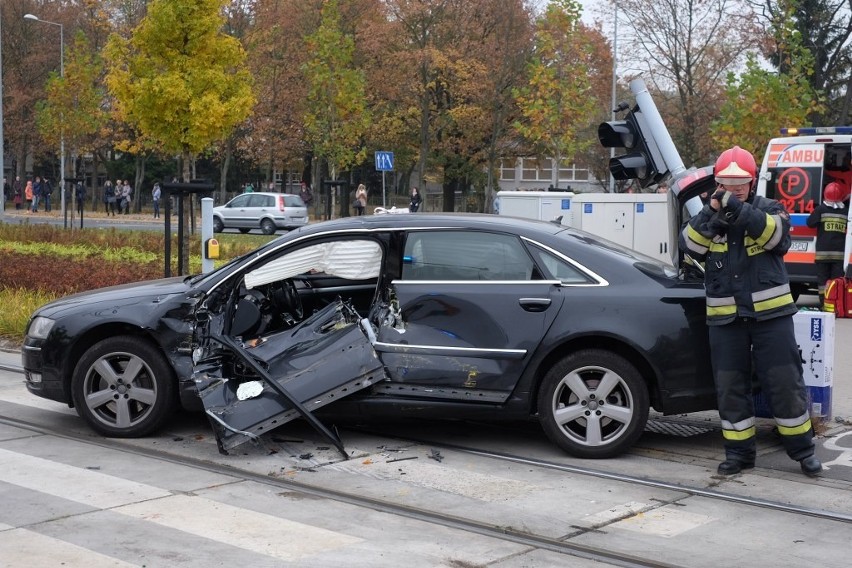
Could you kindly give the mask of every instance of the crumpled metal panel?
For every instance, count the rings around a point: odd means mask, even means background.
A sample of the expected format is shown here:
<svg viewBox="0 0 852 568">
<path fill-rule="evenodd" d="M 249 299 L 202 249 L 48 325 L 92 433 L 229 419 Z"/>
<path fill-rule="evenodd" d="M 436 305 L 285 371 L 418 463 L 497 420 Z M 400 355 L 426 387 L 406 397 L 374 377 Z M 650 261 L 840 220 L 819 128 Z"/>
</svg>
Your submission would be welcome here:
<svg viewBox="0 0 852 568">
<path fill-rule="evenodd" d="M 263 433 L 385 379 L 384 370 L 356 313 L 348 304 L 338 300 L 293 328 L 268 336 L 249 346 L 232 341 L 213 357 L 196 362 L 194 378 L 201 399 L 216 436 L 220 451 L 225 452 Z"/>
</svg>

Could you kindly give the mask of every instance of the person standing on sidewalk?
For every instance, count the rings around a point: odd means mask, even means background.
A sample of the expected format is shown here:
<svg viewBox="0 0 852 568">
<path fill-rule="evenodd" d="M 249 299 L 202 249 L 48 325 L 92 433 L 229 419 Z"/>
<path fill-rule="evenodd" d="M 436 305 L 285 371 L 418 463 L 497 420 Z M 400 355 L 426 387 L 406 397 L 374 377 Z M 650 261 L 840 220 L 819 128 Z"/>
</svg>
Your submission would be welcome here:
<svg viewBox="0 0 852 568">
<path fill-rule="evenodd" d="M 360 184 L 356 191 L 354 200 L 353 204 L 356 214 L 356 216 L 360 216 L 364 215 L 367 203 L 368 196 L 366 187 L 364 184 Z"/>
<path fill-rule="evenodd" d="M 16 178 L 13 184 L 13 200 L 15 204 L 15 209 L 20 211 L 22 207 L 23 195 L 23 185 L 20 179 L 20 176 L 16 176 Z"/>
<path fill-rule="evenodd" d="M 33 184 L 32 180 L 27 180 L 24 192 L 26 203 L 26 209 L 28 214 L 32 213 L 33 205 L 34 193 Z"/>
<path fill-rule="evenodd" d="M 37 214 L 38 208 L 42 194 L 42 182 L 40 176 L 36 176 L 33 185 L 32 212 Z"/>
<path fill-rule="evenodd" d="M 42 199 L 44 211 L 48 213 L 52 211 L 51 204 L 51 199 L 52 195 L 53 187 L 51 183 L 48 178 L 44 177 L 42 180 Z"/>
<path fill-rule="evenodd" d="M 161 188 L 159 182 L 155 182 L 152 192 L 153 214 L 153 218 L 160 218 L 160 210 Z"/>
<path fill-rule="evenodd" d="M 106 215 L 109 216 L 111 212 L 115 216 L 114 208 L 115 202 L 115 195 L 112 183 L 108 178 L 104 183 L 102 191 L 102 198 L 104 205 Z"/>
<path fill-rule="evenodd" d="M 756 455 L 755 409 L 752 393 L 752 370 L 756 374 L 770 405 L 782 442 L 789 457 L 798 462 L 803 473 L 815 477 L 823 467 L 814 455 L 813 428 L 811 423 L 801 358 L 795 336 L 793 318 L 797 308 L 792 296 L 783 257 L 791 245 L 789 213 L 778 201 L 755 195 L 757 163 L 751 153 L 737 146 L 720 154 L 713 169 L 717 188 L 701 211 L 690 220 L 681 233 L 679 243 L 681 250 L 705 265 L 706 314 L 709 331 L 711 358 L 724 439 L 725 459 L 716 469 L 720 475 L 732 475 L 754 467 Z"/>
</svg>

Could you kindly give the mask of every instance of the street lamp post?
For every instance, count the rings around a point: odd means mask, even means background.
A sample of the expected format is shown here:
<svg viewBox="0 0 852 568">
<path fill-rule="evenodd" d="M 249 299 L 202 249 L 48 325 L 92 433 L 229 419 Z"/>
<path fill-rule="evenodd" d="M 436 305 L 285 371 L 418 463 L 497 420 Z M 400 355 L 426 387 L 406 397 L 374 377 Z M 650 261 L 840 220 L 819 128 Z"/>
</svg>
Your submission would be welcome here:
<svg viewBox="0 0 852 568">
<path fill-rule="evenodd" d="M 65 228 L 67 228 L 65 185 L 65 155 L 64 132 L 64 116 L 62 116 L 60 127 L 60 182 L 61 212 L 62 216 L 65 221 Z M 33 14 L 25 14 L 23 19 L 33 20 L 52 25 L 58 26 L 60 30 L 60 77 L 64 79 L 64 26 L 60 23 L 44 20 Z"/>
</svg>

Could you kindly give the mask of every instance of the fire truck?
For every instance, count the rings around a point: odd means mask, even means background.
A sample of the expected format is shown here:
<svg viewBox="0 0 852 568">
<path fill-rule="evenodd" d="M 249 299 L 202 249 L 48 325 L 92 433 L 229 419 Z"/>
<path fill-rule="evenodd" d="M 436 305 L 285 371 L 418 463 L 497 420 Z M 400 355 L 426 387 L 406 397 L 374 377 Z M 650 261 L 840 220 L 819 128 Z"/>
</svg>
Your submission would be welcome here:
<svg viewBox="0 0 852 568">
<path fill-rule="evenodd" d="M 852 126 L 836 127 L 781 128 L 782 137 L 772 139 L 769 143 L 761 166 L 756 194 L 779 200 L 790 214 L 792 243 L 785 260 L 794 296 L 817 288 L 815 261 L 816 229 L 807 227 L 806 220 L 815 207 L 822 202 L 824 186 L 833 181 L 840 183 L 848 195 L 852 185 Z"/>
</svg>

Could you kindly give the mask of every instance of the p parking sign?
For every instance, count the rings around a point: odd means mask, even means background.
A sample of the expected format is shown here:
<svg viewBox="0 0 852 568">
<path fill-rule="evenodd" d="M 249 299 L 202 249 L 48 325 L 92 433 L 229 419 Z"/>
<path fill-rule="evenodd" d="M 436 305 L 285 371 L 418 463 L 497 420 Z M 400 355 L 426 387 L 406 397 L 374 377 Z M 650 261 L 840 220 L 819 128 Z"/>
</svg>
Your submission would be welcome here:
<svg viewBox="0 0 852 568">
<path fill-rule="evenodd" d="M 387 151 L 377 151 L 375 154 L 375 167 L 377 171 L 393 171 L 394 167 L 394 156 L 393 152 Z"/>
</svg>

